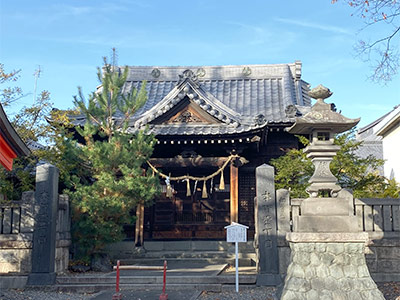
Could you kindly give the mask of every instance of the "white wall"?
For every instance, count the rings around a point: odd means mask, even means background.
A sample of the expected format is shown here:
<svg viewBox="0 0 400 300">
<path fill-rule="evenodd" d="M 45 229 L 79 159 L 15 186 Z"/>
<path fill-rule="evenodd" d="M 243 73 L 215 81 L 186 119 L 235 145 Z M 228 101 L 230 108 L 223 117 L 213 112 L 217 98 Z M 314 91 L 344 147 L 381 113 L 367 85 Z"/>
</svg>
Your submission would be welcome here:
<svg viewBox="0 0 400 300">
<path fill-rule="evenodd" d="M 390 132 L 385 135 L 382 140 L 383 144 L 383 158 L 385 159 L 384 172 L 385 176 L 390 179 L 394 176 L 397 182 L 400 182 L 400 122 L 397 122 L 394 128 L 389 131 Z"/>
</svg>

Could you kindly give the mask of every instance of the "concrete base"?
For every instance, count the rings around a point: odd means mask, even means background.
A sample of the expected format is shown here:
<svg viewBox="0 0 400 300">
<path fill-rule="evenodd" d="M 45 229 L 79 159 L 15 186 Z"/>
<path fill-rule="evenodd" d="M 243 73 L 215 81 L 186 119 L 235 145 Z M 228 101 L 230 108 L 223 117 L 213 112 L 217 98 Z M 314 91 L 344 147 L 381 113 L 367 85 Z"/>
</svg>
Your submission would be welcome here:
<svg viewBox="0 0 400 300">
<path fill-rule="evenodd" d="M 256 285 L 259 286 L 276 286 L 280 284 L 281 284 L 282 280 L 280 275 L 278 274 L 257 274 L 257 278 Z"/>
<path fill-rule="evenodd" d="M 3 289 L 24 289 L 27 284 L 28 276 L 15 276 L 1 275 L 0 278 L 0 290 Z"/>
<path fill-rule="evenodd" d="M 33 273 L 29 274 L 28 279 L 27 285 L 31 286 L 35 286 L 37 285 L 41 286 L 48 285 L 52 285 L 56 283 L 56 273 L 54 272 L 52 273 Z"/>
<path fill-rule="evenodd" d="M 358 232 L 359 230 L 356 216 L 306 216 L 302 215 L 296 217 L 294 222 L 295 226 L 295 230 L 298 232 Z"/>
<path fill-rule="evenodd" d="M 291 251 L 291 260 L 285 280 L 281 296 L 281 300 L 302 299 L 359 299 L 384 300 L 383 296 L 372 279 L 367 267 L 364 253 L 365 243 L 369 236 L 365 233 L 291 233 L 286 236 L 290 244 Z"/>
</svg>

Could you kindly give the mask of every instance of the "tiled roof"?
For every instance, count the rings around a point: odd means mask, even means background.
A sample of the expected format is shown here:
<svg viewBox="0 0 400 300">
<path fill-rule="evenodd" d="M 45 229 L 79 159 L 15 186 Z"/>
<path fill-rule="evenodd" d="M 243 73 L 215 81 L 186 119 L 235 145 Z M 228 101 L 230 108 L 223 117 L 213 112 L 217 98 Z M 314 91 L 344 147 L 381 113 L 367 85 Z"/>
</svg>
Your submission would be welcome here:
<svg viewBox="0 0 400 300">
<path fill-rule="evenodd" d="M 366 158 L 371 155 L 378 159 L 383 159 L 383 145 L 381 140 L 364 140 L 362 144 L 355 152 L 356 155 L 362 158 Z M 377 170 L 380 175 L 384 175 L 384 167 L 380 165 L 377 169 Z M 371 172 L 376 170 L 369 169 L 370 173 Z"/>
<path fill-rule="evenodd" d="M 244 132 L 268 124 L 294 122 L 294 115 L 287 115 L 287 106 L 310 106 L 310 98 L 307 94 L 309 85 L 301 79 L 301 62 L 291 64 L 261 65 L 182 67 L 129 67 L 129 75 L 124 89 L 126 93 L 133 88 L 140 89 L 143 79 L 147 82 L 146 87 L 148 99 L 145 105 L 136 113 L 135 118 L 132 122 L 132 131 L 160 115 L 161 104 L 165 104 L 163 113 L 174 105 L 180 101 L 175 98 L 185 87 L 182 83 L 182 74 L 189 69 L 195 77 L 197 87 L 192 86 L 194 82 L 189 81 L 191 91 L 195 87 L 200 100 L 199 105 L 203 105 L 203 109 L 215 116 L 214 112 L 227 115 L 228 123 L 219 127 L 215 126 L 190 125 L 182 126 L 162 125 L 150 125 L 150 132 L 161 135 L 170 134 L 224 134 Z M 262 124 L 255 122 L 255 118 L 260 115 L 264 117 L 266 122 Z M 152 110 L 157 114 L 149 118 L 149 113 Z M 170 92 L 177 88 L 173 96 Z M 298 113 L 304 109 L 297 109 Z M 137 122 L 138 119 L 145 122 Z M 144 114 L 148 118 L 143 118 Z"/>
<path fill-rule="evenodd" d="M 289 64 L 221 66 L 181 66 L 177 67 L 135 66 L 129 67 L 129 73 L 123 92 L 130 92 L 133 88 L 140 89 L 145 79 L 148 99 L 144 106 L 139 110 L 130 121 L 130 131 L 134 132 L 148 124 L 151 133 L 158 135 L 208 135 L 240 133 L 263 127 L 269 124 L 293 123 L 296 115 L 300 115 L 309 109 L 311 102 L 308 95 L 309 85 L 301 79 L 301 61 Z M 166 113 L 181 101 L 185 97 L 197 104 L 210 115 L 219 120 L 220 124 L 179 124 L 179 126 L 169 124 L 157 125 L 150 123 L 155 119 Z M 77 117 L 76 123 L 85 122 Z"/>
</svg>

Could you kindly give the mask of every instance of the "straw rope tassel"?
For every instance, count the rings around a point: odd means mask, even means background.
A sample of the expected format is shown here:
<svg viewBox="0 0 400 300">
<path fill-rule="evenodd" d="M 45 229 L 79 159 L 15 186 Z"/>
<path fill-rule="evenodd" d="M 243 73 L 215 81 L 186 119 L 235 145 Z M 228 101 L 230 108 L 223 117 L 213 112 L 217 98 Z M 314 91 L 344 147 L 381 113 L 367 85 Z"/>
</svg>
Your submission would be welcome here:
<svg viewBox="0 0 400 300">
<path fill-rule="evenodd" d="M 202 192 L 202 198 L 208 198 L 207 192 L 206 181 L 207 180 L 204 180 Z"/>
<path fill-rule="evenodd" d="M 188 178 L 186 179 L 187 183 L 187 191 L 186 196 L 189 196 L 187 197 L 191 196 L 190 183 L 190 179 Z"/>
<path fill-rule="evenodd" d="M 167 191 L 166 189 L 166 197 L 168 198 L 172 198 L 173 196 L 173 191 L 172 187 L 170 183 L 170 176 L 168 176 L 166 180 L 165 181 L 167 186 L 166 187 Z M 170 175 L 172 174 L 168 174 Z"/>
<path fill-rule="evenodd" d="M 224 171 L 222 168 L 221 173 L 220 181 L 219 190 L 225 190 L 224 176 L 224 172 L 222 171 Z"/>
</svg>

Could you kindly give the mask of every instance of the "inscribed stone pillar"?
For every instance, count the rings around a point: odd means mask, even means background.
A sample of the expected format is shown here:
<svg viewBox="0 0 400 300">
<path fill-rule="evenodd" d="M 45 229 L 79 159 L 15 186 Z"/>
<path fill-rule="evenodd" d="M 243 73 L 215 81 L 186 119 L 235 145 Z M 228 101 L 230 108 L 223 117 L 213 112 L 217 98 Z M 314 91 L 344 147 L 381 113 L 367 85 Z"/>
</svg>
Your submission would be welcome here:
<svg viewBox="0 0 400 300">
<path fill-rule="evenodd" d="M 47 285 L 54 284 L 56 275 L 55 270 L 56 225 L 58 210 L 58 184 L 59 170 L 54 166 L 50 164 L 46 164 L 37 166 L 36 173 L 35 210 L 35 224 L 33 238 L 32 261 L 32 272 L 28 278 L 28 285 Z"/>
<path fill-rule="evenodd" d="M 256 168 L 256 238 L 256 245 L 258 248 L 258 266 L 257 285 L 275 285 L 280 282 L 279 271 L 279 264 L 277 242 L 275 189 L 274 180 L 274 167 L 264 164 Z"/>
</svg>

